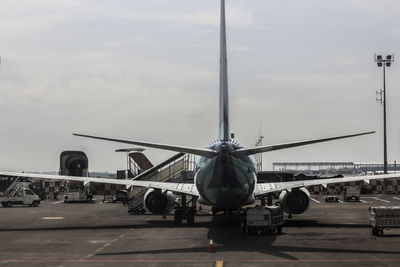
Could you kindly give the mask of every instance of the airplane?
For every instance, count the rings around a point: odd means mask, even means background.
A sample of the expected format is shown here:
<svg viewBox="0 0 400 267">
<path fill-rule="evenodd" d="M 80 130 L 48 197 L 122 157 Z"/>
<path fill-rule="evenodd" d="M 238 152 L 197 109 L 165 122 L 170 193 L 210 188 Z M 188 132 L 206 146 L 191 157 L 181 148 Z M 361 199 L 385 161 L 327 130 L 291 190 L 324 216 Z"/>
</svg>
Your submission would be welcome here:
<svg viewBox="0 0 400 267">
<path fill-rule="evenodd" d="M 359 181 L 369 182 L 369 180 L 377 179 L 398 178 L 397 174 L 376 175 L 286 182 L 268 183 L 257 183 L 257 179 L 254 159 L 251 155 L 335 140 L 371 134 L 375 132 L 365 132 L 332 137 L 286 143 L 250 148 L 246 148 L 230 137 L 229 124 L 228 85 L 227 68 L 227 55 L 225 9 L 225 0 L 221 0 L 220 7 L 220 59 L 219 102 L 219 127 L 218 138 L 204 148 L 196 148 L 121 139 L 74 133 L 75 136 L 134 145 L 178 152 L 193 154 L 199 156 L 195 166 L 194 184 L 130 180 L 120 180 L 105 178 L 98 178 L 7 172 L 0 172 L 0 175 L 15 176 L 49 180 L 65 180 L 82 182 L 86 185 L 90 183 L 99 183 L 124 185 L 128 188 L 137 186 L 149 189 L 144 196 L 144 206 L 149 212 L 157 214 L 165 214 L 173 209 L 174 201 L 174 194 L 181 195 L 181 206 L 175 209 L 174 223 L 178 225 L 182 223 L 182 218 L 186 219 L 188 223 L 193 224 L 196 211 L 196 202 L 211 206 L 214 212 L 221 211 L 231 211 L 246 205 L 254 204 L 257 198 L 265 204 L 265 197 L 276 192 L 280 192 L 279 202 L 287 214 L 302 214 L 308 209 L 310 202 L 310 194 L 305 187 L 316 185 L 324 185 L 344 182 Z M 192 197 L 192 204 L 190 208 L 186 207 L 186 196 Z"/>
</svg>

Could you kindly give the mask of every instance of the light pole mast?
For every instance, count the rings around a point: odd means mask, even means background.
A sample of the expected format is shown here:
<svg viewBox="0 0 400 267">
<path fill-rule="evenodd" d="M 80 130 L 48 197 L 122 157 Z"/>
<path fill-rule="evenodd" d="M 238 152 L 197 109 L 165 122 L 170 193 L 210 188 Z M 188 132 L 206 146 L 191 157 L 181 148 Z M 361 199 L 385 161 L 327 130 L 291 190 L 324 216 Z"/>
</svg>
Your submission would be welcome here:
<svg viewBox="0 0 400 267">
<path fill-rule="evenodd" d="M 387 174 L 387 138 L 386 113 L 386 99 L 387 101 L 386 92 L 386 80 L 385 73 L 386 67 L 390 67 L 392 62 L 394 61 L 394 54 L 390 55 L 387 55 L 386 58 L 383 58 L 382 55 L 376 55 L 375 53 L 375 62 L 377 63 L 378 67 L 383 67 L 383 88 L 381 100 L 381 104 L 383 101 L 383 120 L 384 148 L 384 174 Z"/>
</svg>

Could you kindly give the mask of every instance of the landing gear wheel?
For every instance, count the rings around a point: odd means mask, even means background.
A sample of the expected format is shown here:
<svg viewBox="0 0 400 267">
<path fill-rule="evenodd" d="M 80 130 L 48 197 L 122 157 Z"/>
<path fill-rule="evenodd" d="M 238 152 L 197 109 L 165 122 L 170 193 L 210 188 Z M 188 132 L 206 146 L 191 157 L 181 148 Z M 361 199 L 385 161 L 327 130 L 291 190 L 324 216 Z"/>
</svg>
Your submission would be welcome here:
<svg viewBox="0 0 400 267">
<path fill-rule="evenodd" d="M 212 208 L 212 214 L 214 215 L 220 211 L 216 208 L 214 207 L 213 207 Z"/>
<path fill-rule="evenodd" d="M 195 221 L 195 216 L 196 210 L 194 209 L 190 209 L 187 213 L 187 224 L 190 225 L 194 225 Z"/>
<path fill-rule="evenodd" d="M 282 234 L 282 226 L 280 226 L 276 228 L 278 234 Z"/>
<path fill-rule="evenodd" d="M 378 232 L 378 236 L 383 236 L 383 229 L 379 229 Z"/>
<path fill-rule="evenodd" d="M 177 209 L 176 211 L 175 209 L 174 216 L 174 225 L 176 226 L 180 226 L 182 224 L 183 214 L 183 210 L 179 209 Z"/>
<path fill-rule="evenodd" d="M 374 228 L 372 230 L 372 234 L 375 236 L 379 235 L 378 234 L 378 229 Z"/>
</svg>

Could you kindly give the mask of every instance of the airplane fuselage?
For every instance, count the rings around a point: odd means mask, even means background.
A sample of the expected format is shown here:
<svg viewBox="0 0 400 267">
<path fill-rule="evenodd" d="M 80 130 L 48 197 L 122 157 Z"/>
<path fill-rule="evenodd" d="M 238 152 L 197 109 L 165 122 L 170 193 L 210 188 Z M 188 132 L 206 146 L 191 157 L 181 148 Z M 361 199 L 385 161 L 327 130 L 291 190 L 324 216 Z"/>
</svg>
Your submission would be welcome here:
<svg viewBox="0 0 400 267">
<path fill-rule="evenodd" d="M 195 183 L 200 196 L 200 202 L 210 205 L 221 210 L 238 208 L 244 205 L 250 204 L 254 202 L 254 191 L 256 183 L 256 171 L 254 165 L 254 160 L 249 156 L 235 156 L 229 153 L 242 147 L 233 141 L 217 141 L 207 147 L 219 153 L 215 156 L 210 158 L 204 157 L 200 157 L 196 163 L 195 174 Z"/>
</svg>

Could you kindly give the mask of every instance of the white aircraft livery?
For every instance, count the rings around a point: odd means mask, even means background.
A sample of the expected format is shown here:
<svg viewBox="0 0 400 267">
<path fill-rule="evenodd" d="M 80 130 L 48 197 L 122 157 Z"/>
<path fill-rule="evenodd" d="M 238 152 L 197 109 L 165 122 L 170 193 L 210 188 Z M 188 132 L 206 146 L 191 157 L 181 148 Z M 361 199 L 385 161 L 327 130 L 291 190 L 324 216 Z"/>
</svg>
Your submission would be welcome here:
<svg viewBox="0 0 400 267">
<path fill-rule="evenodd" d="M 194 184 L 130 180 L 120 180 L 104 178 L 98 178 L 7 172 L 0 172 L 0 175 L 28 177 L 42 179 L 80 181 L 86 184 L 91 183 L 98 183 L 119 184 L 128 187 L 143 187 L 149 190 L 144 196 L 145 207 L 152 213 L 162 213 L 172 209 L 172 203 L 168 194 L 172 193 L 191 196 L 200 203 L 212 206 L 215 211 L 231 210 L 254 203 L 256 199 L 263 199 L 266 195 L 276 192 L 282 192 L 280 196 L 280 202 L 285 211 L 290 214 L 300 214 L 307 210 L 310 200 L 310 194 L 305 187 L 315 185 L 325 185 L 335 183 L 377 179 L 396 178 L 397 174 L 362 176 L 273 183 L 257 183 L 256 169 L 252 155 L 267 152 L 300 146 L 369 134 L 374 132 L 368 132 L 288 143 L 265 146 L 247 149 L 234 140 L 230 138 L 229 119 L 226 36 L 225 9 L 225 0 L 221 0 L 220 51 L 220 64 L 219 131 L 218 138 L 203 149 L 188 147 L 128 140 L 96 136 L 84 134 L 73 134 L 82 137 L 102 140 L 193 154 L 198 156 L 195 169 Z"/>
</svg>

